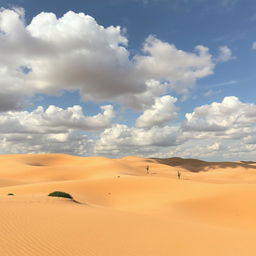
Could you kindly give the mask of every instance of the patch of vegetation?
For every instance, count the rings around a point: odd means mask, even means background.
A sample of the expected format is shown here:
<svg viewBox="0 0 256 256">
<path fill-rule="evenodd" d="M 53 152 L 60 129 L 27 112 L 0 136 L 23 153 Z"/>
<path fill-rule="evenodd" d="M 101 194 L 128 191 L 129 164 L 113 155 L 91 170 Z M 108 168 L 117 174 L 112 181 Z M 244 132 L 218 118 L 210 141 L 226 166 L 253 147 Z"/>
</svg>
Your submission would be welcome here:
<svg viewBox="0 0 256 256">
<path fill-rule="evenodd" d="M 65 192 L 58 191 L 54 191 L 56 192 L 53 192 L 49 194 L 48 195 L 48 196 L 57 197 L 61 197 L 71 199 L 73 200 L 73 197 L 69 194 Z"/>
<path fill-rule="evenodd" d="M 15 194 L 11 193 L 8 193 L 8 196 L 13 196 Z"/>
</svg>

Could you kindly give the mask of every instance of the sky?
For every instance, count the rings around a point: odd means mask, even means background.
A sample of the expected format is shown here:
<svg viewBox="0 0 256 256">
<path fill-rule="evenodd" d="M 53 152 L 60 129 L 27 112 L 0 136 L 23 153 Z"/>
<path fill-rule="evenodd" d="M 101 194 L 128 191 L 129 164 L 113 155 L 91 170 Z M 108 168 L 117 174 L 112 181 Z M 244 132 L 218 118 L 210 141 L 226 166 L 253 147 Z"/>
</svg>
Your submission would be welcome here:
<svg viewBox="0 0 256 256">
<path fill-rule="evenodd" d="M 197 158 L 210 161 L 218 161 L 255 160 L 256 156 L 256 22 L 256 2 L 252 0 L 141 0 L 75 0 L 71 1 L 55 0 L 38 1 L 30 0 L 0 0 L 0 154 L 37 153 L 63 153 L 84 156 L 102 156 L 114 158 L 130 155 L 165 158 L 172 157 Z"/>
</svg>

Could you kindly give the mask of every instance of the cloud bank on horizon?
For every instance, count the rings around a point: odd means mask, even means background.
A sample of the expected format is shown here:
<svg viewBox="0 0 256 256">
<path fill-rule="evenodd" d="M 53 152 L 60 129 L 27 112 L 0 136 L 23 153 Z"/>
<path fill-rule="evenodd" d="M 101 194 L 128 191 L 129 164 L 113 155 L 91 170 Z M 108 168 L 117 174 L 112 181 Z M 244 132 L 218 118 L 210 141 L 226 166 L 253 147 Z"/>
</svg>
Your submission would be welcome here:
<svg viewBox="0 0 256 256">
<path fill-rule="evenodd" d="M 42 12 L 34 16 L 27 25 L 24 8 L 1 8 L 0 13 L 0 136 L 1 145 L 0 154 L 58 152 L 82 155 L 101 155 L 115 157 L 130 155 L 161 157 L 179 156 L 184 157 L 196 157 L 204 159 L 247 159 L 256 155 L 256 104 L 240 100 L 238 96 L 225 95 L 219 100 L 195 106 L 185 106 L 191 110 L 184 113 L 183 107 L 195 97 L 206 97 L 223 92 L 210 89 L 211 93 L 205 92 L 203 96 L 198 95 L 197 86 L 200 81 L 216 74 L 221 65 L 227 65 L 237 60 L 229 46 L 220 44 L 213 55 L 210 49 L 202 44 L 195 45 L 191 51 L 179 49 L 175 44 L 161 39 L 156 35 L 149 34 L 137 52 L 130 49 L 126 28 L 119 26 L 103 26 L 93 17 L 82 12 L 68 11 L 60 17 L 51 12 Z M 78 91 L 80 104 L 70 105 L 66 107 L 50 104 L 44 108 L 36 98 L 41 96 L 46 104 L 49 97 L 61 98 L 64 93 L 68 95 Z M 84 114 L 90 112 L 86 108 L 89 101 L 93 109 L 93 114 Z M 250 49 L 255 44 L 251 42 Z M 125 114 L 130 111 L 128 118 Z"/>
</svg>

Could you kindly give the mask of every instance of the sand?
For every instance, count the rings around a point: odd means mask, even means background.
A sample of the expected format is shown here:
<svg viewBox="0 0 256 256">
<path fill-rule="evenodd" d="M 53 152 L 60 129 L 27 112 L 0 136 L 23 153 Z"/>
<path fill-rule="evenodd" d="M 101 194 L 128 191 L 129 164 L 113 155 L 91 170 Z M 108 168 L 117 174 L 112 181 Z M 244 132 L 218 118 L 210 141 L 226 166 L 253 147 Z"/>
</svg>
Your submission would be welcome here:
<svg viewBox="0 0 256 256">
<path fill-rule="evenodd" d="M 219 255 L 256 255 L 256 162 L 225 162 L 211 163 L 193 159 L 172 158 L 168 159 L 148 159 L 132 156 L 119 159 L 110 159 L 98 157 L 90 157 L 86 158 L 59 154 L 44 154 L 40 155 L 0 155 L 0 256 L 56 256 L 60 255 L 85 256 L 151 256 Z M 77 202 L 68 199 L 48 197 L 49 193 L 58 190 L 71 194 Z M 178 169 L 181 173 L 181 180 L 176 179 Z M 148 164 L 149 174 L 145 171 Z M 7 196 L 11 192 L 14 196 Z"/>
</svg>

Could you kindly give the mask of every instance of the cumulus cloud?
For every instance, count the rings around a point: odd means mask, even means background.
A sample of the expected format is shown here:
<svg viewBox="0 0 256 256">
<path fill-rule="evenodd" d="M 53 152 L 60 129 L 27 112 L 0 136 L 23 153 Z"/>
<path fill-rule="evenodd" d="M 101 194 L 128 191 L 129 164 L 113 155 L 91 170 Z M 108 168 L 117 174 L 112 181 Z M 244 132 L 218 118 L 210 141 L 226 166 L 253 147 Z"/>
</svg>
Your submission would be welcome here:
<svg viewBox="0 0 256 256">
<path fill-rule="evenodd" d="M 53 105 L 44 110 L 41 106 L 31 112 L 26 111 L 16 112 L 9 111 L 1 114 L 0 123 L 0 140 L 1 146 L 0 153 L 23 153 L 58 152 L 81 155 L 101 155 L 118 157 L 132 154 L 151 157 L 169 157 L 173 156 L 201 158 L 210 160 L 231 159 L 248 159 L 255 154 L 256 139 L 256 127 L 255 104 L 244 103 L 234 96 L 224 98 L 222 102 L 215 102 L 195 108 L 194 112 L 186 114 L 185 123 L 174 126 L 162 125 L 142 128 L 136 127 L 130 127 L 124 124 L 115 124 L 111 125 L 111 121 L 114 116 L 112 106 L 103 106 L 100 114 L 93 116 L 85 116 L 78 105 L 64 110 Z M 91 136 L 83 131 L 102 129 L 102 133 L 95 133 Z"/>
<path fill-rule="evenodd" d="M 15 133 L 9 134 L 0 134 L 0 144 L 1 142 L 0 154 L 13 154 L 36 153 L 62 153 L 80 155 L 86 155 L 91 153 L 91 140 L 85 135 L 78 134 L 70 130 L 65 133 L 61 134 L 20 134 L 22 133 L 16 134 Z"/>
<path fill-rule="evenodd" d="M 207 48 L 203 46 L 196 46 L 195 52 L 191 53 L 180 50 L 173 45 L 162 41 L 153 36 L 149 36 L 145 41 L 141 55 L 132 56 L 127 48 L 128 40 L 121 27 L 117 26 L 104 27 L 98 24 L 94 18 L 83 13 L 68 12 L 58 19 L 55 14 L 42 12 L 33 18 L 30 24 L 26 25 L 24 19 L 24 11 L 20 9 L 11 10 L 3 8 L 0 12 L 0 84 L 3 89 L 0 93 L 0 98 L 4 95 L 12 95 L 9 101 L 0 103 L 0 111 L 20 109 L 24 104 L 24 100 L 38 93 L 53 94 L 61 90 L 79 90 L 82 98 L 86 100 L 111 100 L 127 103 L 127 98 L 133 99 L 135 107 L 142 109 L 144 105 L 149 106 L 163 89 L 163 84 L 181 94 L 187 94 L 190 88 L 195 84 L 196 80 L 212 74 L 215 66 Z M 160 85 L 159 90 L 150 86 L 151 80 Z M 141 103 L 140 96 L 142 96 L 143 103 Z"/>
<path fill-rule="evenodd" d="M 123 96 L 120 97 L 119 100 L 121 102 L 126 106 L 137 110 L 143 110 L 147 109 L 153 105 L 155 101 L 155 97 L 156 98 L 164 94 L 165 94 L 168 89 L 169 85 L 170 86 L 168 82 L 161 82 L 157 80 L 151 79 L 145 82 L 146 86 L 146 90 L 144 92 L 136 94 L 130 94 Z"/>
<path fill-rule="evenodd" d="M 141 128 L 149 128 L 154 126 L 158 126 L 170 121 L 174 120 L 177 116 L 176 108 L 174 104 L 177 100 L 177 99 L 171 96 L 167 95 L 159 98 L 156 98 L 155 101 L 154 105 L 150 108 L 146 110 L 145 110 L 143 114 L 137 118 L 136 123 L 136 127 Z"/>
<path fill-rule="evenodd" d="M 126 49 L 127 41 L 126 37 L 122 35 L 122 31 L 119 26 L 115 27 L 112 26 L 105 28 L 97 24 L 93 17 L 81 13 L 67 12 L 64 16 L 58 19 L 53 13 L 41 13 L 32 19 L 30 24 L 26 27 L 18 12 L 11 10 L 2 10 L 0 14 L 0 28 L 1 32 L 0 37 L 1 63 L 0 67 L 5 73 L 5 77 L 16 81 L 18 89 L 22 88 L 26 91 L 38 92 L 51 94 L 61 89 L 79 89 L 84 99 L 105 99 L 112 98 L 120 94 L 141 92 L 144 88 L 143 81 L 140 81 L 140 77 L 134 74 L 134 70 L 129 59 L 129 53 Z M 1 81 L 3 88 L 13 87 L 13 81 Z M 28 67 L 31 72 L 27 73 L 21 72 L 20 67 Z"/>
<path fill-rule="evenodd" d="M 252 45 L 252 49 L 255 50 L 256 50 L 256 42 L 253 42 Z"/>
<path fill-rule="evenodd" d="M 232 54 L 232 52 L 230 48 L 226 46 L 221 46 L 219 49 L 219 53 L 220 51 L 219 55 L 216 60 L 218 62 L 225 62 L 229 61 L 233 59 L 235 59 L 235 58 Z"/>
<path fill-rule="evenodd" d="M 233 132 L 238 133 L 246 132 L 246 130 L 250 132 L 250 126 L 254 125 L 256 121 L 256 104 L 245 103 L 241 102 L 237 97 L 231 96 L 229 97 L 225 97 L 221 103 L 214 102 L 208 105 L 204 105 L 200 107 L 195 108 L 194 112 L 185 114 L 186 119 L 183 125 L 183 129 L 191 131 L 212 132 L 225 132 L 225 134 L 229 134 L 231 136 Z"/>
<path fill-rule="evenodd" d="M 64 109 L 52 105 L 45 109 L 40 106 L 33 111 L 30 112 L 26 111 L 10 111 L 0 114 L 0 141 L 1 145 L 0 154 L 11 153 L 40 153 L 53 152 L 81 155 L 91 154 L 92 152 L 93 141 L 84 133 L 90 131 L 99 131 L 111 126 L 112 120 L 115 116 L 115 113 L 112 105 L 106 105 L 101 107 L 102 112 L 93 116 L 88 116 L 83 113 L 82 107 L 78 105 Z"/>
<path fill-rule="evenodd" d="M 64 138 L 63 135 L 69 129 L 73 129 L 85 131 L 90 131 L 101 130 L 111 125 L 112 120 L 115 116 L 113 106 L 109 105 L 103 106 L 101 108 L 103 113 L 100 113 L 94 116 L 84 116 L 81 106 L 78 105 L 64 109 L 51 105 L 45 110 L 40 106 L 31 112 L 25 111 L 18 112 L 10 111 L 0 114 L 0 134 L 9 133 L 33 133 L 60 133 L 62 134 L 51 138 L 55 138 L 60 140 Z"/>
<path fill-rule="evenodd" d="M 214 69 L 214 65 L 211 54 L 209 54 L 209 48 L 199 45 L 195 47 L 195 53 L 189 53 L 178 49 L 173 45 L 162 41 L 153 36 L 149 36 L 145 41 L 143 48 L 144 56 L 139 55 L 134 57 L 136 63 L 137 69 L 147 77 L 152 79 L 159 80 L 163 80 L 169 82 L 172 88 L 179 93 L 188 93 L 189 88 L 191 88 L 194 84 L 197 79 L 205 77 L 212 74 Z"/>
<path fill-rule="evenodd" d="M 169 147 L 181 144 L 186 140 L 181 136 L 179 127 L 174 127 L 168 126 L 158 127 L 156 126 L 146 130 L 140 128 L 130 127 L 126 126 L 128 125 L 114 124 L 111 128 L 107 128 L 98 138 L 95 143 L 94 150 L 95 154 L 102 154 L 119 156 L 130 154 L 139 154 L 139 155 L 151 153 L 151 155 L 154 154 L 155 147 Z"/>
<path fill-rule="evenodd" d="M 225 62 L 234 58 L 231 50 L 226 46 L 221 47 L 219 56 L 213 58 L 207 47 L 199 45 L 191 52 L 178 49 L 175 45 L 160 40 L 152 35 L 146 38 L 140 53 L 134 56 L 128 51 L 128 40 L 123 29 L 118 26 L 103 27 L 91 16 L 70 11 L 58 18 L 55 14 L 43 12 L 33 18 L 30 24 L 25 23 L 25 12 L 21 7 L 13 10 L 0 9 L 0 140 L 1 146 L 0 153 L 24 153 L 59 152 L 83 155 L 97 155 L 118 156 L 130 154 L 157 156 L 175 154 L 190 157 L 194 155 L 194 142 L 201 146 L 196 151 L 209 157 L 214 150 L 216 156 L 231 148 L 233 142 L 240 140 L 243 145 L 244 152 L 255 152 L 256 114 L 255 104 L 244 103 L 235 97 L 227 97 L 220 103 L 215 102 L 195 108 L 192 113 L 187 113 L 185 123 L 170 127 L 166 124 L 177 117 L 175 103 L 177 99 L 166 94 L 176 92 L 177 98 L 186 96 L 198 80 L 214 73 L 215 65 L 219 62 Z M 79 90 L 82 100 L 101 101 L 113 101 L 143 112 L 136 120 L 135 128 L 122 124 L 112 124 L 115 114 L 112 104 L 103 106 L 99 114 L 92 116 L 85 114 L 80 106 L 75 106 L 64 109 L 52 105 L 45 109 L 39 106 L 32 112 L 22 110 L 36 94 L 54 95 L 63 90 L 70 91 Z M 215 92 L 208 90 L 208 96 Z M 216 138 L 226 140 L 220 143 Z M 86 132 L 96 131 L 91 135 Z M 233 156 L 238 152 L 232 152 Z"/>
</svg>

